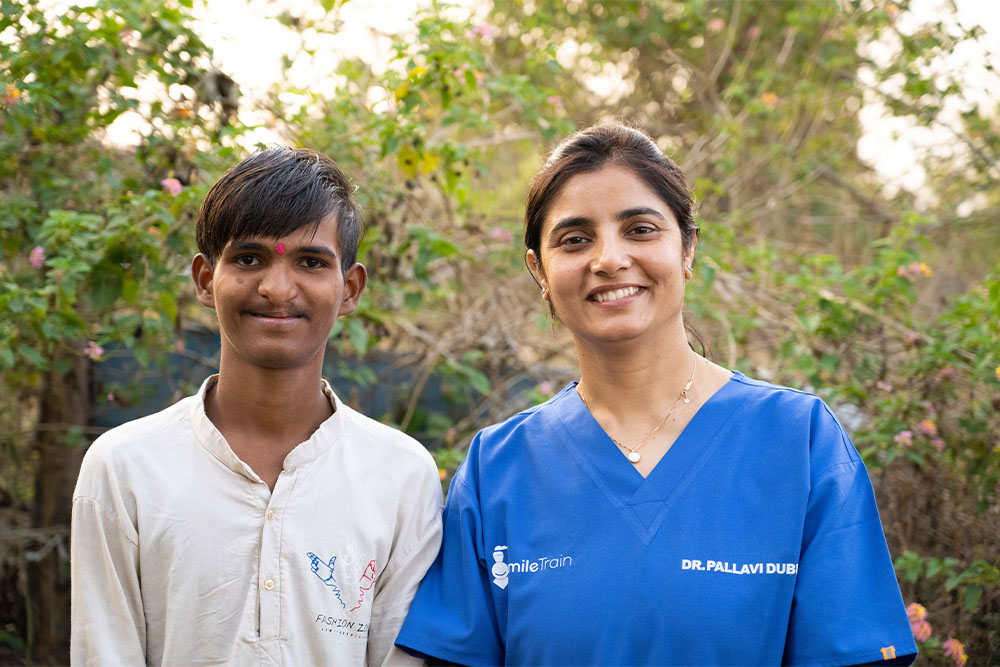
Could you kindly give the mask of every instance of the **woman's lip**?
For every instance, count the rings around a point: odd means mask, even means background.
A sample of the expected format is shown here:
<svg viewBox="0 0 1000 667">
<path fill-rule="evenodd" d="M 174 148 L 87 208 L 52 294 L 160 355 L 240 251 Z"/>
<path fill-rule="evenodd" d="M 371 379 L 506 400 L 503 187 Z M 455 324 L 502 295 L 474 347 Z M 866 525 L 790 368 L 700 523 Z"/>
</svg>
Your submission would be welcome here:
<svg viewBox="0 0 1000 667">
<path fill-rule="evenodd" d="M 599 305 L 614 304 L 629 300 L 642 294 L 646 289 L 639 285 L 631 284 L 609 287 L 604 287 L 592 290 L 586 299 Z M 606 294 L 620 290 L 627 290 L 629 289 L 635 289 L 634 294 L 628 294 L 613 300 L 604 301 L 600 301 L 596 298 L 600 295 Z"/>
</svg>

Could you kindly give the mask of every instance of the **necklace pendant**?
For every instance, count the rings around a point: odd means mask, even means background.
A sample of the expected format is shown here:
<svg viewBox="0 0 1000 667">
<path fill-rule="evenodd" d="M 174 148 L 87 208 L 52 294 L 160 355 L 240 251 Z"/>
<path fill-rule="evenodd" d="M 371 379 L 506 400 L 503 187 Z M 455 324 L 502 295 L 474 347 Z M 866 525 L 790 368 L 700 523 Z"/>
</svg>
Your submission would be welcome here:
<svg viewBox="0 0 1000 667">
<path fill-rule="evenodd" d="M 642 456 L 636 451 L 630 451 L 627 458 L 630 462 L 634 464 L 638 464 Z"/>
</svg>

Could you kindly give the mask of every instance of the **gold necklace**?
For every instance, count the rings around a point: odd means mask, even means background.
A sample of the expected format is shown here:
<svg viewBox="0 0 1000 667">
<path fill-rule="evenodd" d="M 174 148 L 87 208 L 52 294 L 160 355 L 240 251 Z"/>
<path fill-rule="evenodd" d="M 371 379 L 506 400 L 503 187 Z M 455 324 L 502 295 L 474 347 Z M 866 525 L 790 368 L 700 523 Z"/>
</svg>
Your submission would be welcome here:
<svg viewBox="0 0 1000 667">
<path fill-rule="evenodd" d="M 693 365 L 691 373 L 688 380 L 664 417 L 643 439 L 636 447 L 632 448 L 622 443 L 609 434 L 609 436 L 615 444 L 623 449 L 628 451 L 627 458 L 632 464 L 637 465 L 641 460 L 641 456 L 638 450 L 663 426 L 674 412 L 678 404 L 683 400 L 684 403 L 690 403 L 689 392 L 693 382 L 697 365 L 697 360 Z M 578 383 L 576 390 L 582 401 L 589 411 L 590 407 Z"/>
</svg>

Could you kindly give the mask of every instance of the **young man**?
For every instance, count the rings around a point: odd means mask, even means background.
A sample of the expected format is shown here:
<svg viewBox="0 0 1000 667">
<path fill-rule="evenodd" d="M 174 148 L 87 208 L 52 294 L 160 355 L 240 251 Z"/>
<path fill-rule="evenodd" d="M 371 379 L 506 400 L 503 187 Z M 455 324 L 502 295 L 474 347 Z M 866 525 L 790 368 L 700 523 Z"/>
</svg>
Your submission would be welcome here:
<svg viewBox="0 0 1000 667">
<path fill-rule="evenodd" d="M 210 190 L 200 210 L 192 274 L 199 302 L 216 311 L 221 337 L 220 372 L 206 380 L 198 393 L 163 411 L 113 429 L 94 442 L 84 460 L 74 498 L 72 536 L 72 657 L 75 665 L 165 664 L 314 665 L 378 664 L 407 658 L 391 647 L 418 584 L 439 548 L 441 495 L 436 465 L 420 443 L 345 406 L 320 376 L 326 344 L 336 318 L 353 312 L 366 283 L 366 269 L 355 261 L 362 226 L 349 181 L 331 159 L 314 151 L 279 148 L 258 152 L 231 169 Z"/>
</svg>

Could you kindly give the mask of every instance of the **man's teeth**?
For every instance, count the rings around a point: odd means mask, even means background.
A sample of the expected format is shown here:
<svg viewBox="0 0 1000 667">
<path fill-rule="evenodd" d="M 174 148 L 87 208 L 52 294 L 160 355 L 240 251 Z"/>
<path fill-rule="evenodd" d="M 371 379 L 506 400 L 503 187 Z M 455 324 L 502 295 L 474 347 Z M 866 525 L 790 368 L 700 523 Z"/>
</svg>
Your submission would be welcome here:
<svg viewBox="0 0 1000 667">
<path fill-rule="evenodd" d="M 635 286 L 600 293 L 594 296 L 594 300 L 598 302 L 607 302 L 616 300 L 636 294 L 640 288 Z"/>
</svg>

